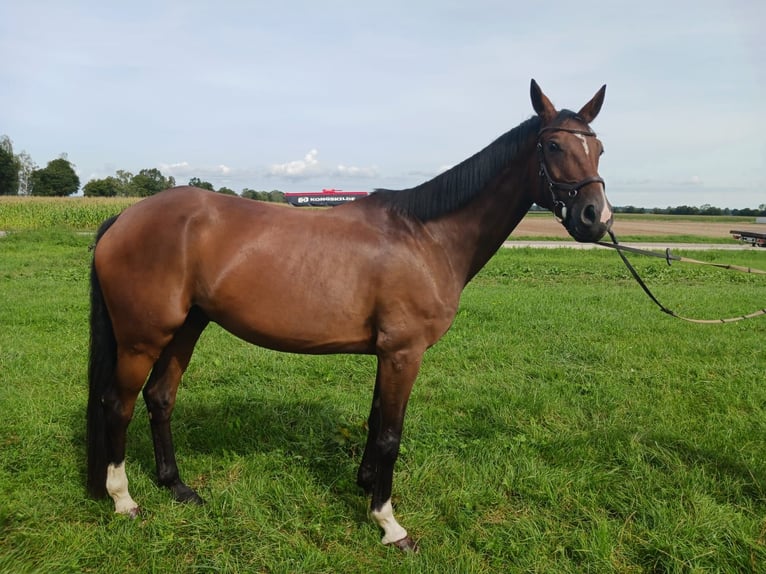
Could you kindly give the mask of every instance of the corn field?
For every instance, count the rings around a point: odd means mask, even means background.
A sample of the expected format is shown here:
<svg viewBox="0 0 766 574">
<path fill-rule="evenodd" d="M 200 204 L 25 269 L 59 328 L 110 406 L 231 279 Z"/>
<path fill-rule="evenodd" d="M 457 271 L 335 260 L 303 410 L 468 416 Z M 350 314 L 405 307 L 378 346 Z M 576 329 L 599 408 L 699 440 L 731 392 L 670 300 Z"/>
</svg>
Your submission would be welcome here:
<svg viewBox="0 0 766 574">
<path fill-rule="evenodd" d="M 95 230 L 104 220 L 137 202 L 141 198 L 97 198 L 75 197 L 53 198 L 29 197 L 0 197 L 0 231 L 16 231 L 49 228 L 60 228 L 74 230 Z"/>
</svg>

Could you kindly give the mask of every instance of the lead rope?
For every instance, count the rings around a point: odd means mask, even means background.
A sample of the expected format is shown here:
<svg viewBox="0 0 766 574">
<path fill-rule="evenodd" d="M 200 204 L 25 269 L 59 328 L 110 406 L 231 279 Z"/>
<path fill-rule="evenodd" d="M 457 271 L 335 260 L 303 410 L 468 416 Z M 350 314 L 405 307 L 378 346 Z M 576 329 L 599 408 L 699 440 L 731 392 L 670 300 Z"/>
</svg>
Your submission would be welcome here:
<svg viewBox="0 0 766 574">
<path fill-rule="evenodd" d="M 599 245 L 615 249 L 634 279 L 653 302 L 659 307 L 661 311 L 673 317 L 689 322 L 699 324 L 714 324 L 731 323 L 766 315 L 766 307 L 749 314 L 735 317 L 719 319 L 697 319 L 681 316 L 663 305 L 653 294 L 624 254 L 624 251 L 665 259 L 669 266 L 672 261 L 678 261 L 706 265 L 748 273 L 766 274 L 766 271 L 756 269 L 748 267 L 726 264 L 711 263 L 673 255 L 668 248 L 662 253 L 637 249 L 619 244 L 615 235 L 610 228 L 608 232 L 613 243 L 597 241 Z"/>
</svg>

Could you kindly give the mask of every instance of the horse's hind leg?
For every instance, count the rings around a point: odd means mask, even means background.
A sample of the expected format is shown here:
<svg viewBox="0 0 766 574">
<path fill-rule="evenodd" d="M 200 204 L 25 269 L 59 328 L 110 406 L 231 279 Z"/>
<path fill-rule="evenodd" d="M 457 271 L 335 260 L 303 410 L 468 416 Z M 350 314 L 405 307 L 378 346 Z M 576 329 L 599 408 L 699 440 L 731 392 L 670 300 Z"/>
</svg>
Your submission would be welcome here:
<svg viewBox="0 0 766 574">
<path fill-rule="evenodd" d="M 176 398 L 176 394 L 181 378 L 189 363 L 195 344 L 209 321 L 202 311 L 195 307 L 190 312 L 185 322 L 162 352 L 154 367 L 143 392 L 149 415 L 154 447 L 158 483 L 169 488 L 177 501 L 200 503 L 204 502 L 195 491 L 182 482 L 177 465 L 172 437 L 170 421 Z"/>
<path fill-rule="evenodd" d="M 374 485 L 377 472 L 377 468 L 376 443 L 380 428 L 379 374 L 376 379 L 371 409 L 368 419 L 368 432 L 366 444 L 361 463 L 358 470 L 357 477 L 357 485 L 364 489 L 366 494 L 371 494 Z"/>
<path fill-rule="evenodd" d="M 138 513 L 138 507 L 128 492 L 128 483 L 125 470 L 126 430 L 132 418 L 137 397 L 151 367 L 152 358 L 148 355 L 119 351 L 114 378 L 114 386 L 103 394 L 101 401 L 103 407 L 107 449 L 106 490 L 115 502 L 115 512 L 135 517 Z"/>
</svg>

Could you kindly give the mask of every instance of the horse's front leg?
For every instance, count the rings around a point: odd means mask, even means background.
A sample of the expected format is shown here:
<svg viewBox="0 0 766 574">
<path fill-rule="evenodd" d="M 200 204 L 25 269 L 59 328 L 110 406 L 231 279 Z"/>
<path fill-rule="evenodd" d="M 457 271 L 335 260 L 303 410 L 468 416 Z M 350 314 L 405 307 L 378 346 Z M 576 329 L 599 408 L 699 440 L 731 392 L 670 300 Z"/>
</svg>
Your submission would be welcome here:
<svg viewBox="0 0 766 574">
<path fill-rule="evenodd" d="M 371 515 L 384 532 L 382 544 L 393 544 L 404 551 L 417 551 L 417 545 L 394 517 L 391 499 L 394 466 L 398 456 L 407 402 L 422 359 L 422 354 L 411 351 L 398 351 L 393 353 L 379 355 L 376 383 L 377 399 L 377 409 L 374 399 L 371 417 L 377 412 L 377 420 L 371 426 L 368 442 L 375 441 L 371 447 L 368 443 L 369 452 L 365 452 L 364 464 L 366 459 L 371 469 L 373 460 L 375 469 L 372 487 Z"/>
<path fill-rule="evenodd" d="M 183 325 L 163 351 L 155 365 L 143 392 L 149 415 L 154 447 L 158 481 L 160 485 L 169 488 L 177 501 L 182 502 L 203 503 L 202 498 L 181 480 L 176 460 L 171 429 L 171 416 L 175 404 L 177 390 L 183 374 L 189 363 L 195 345 L 208 321 L 200 312 L 192 310 Z"/>
</svg>

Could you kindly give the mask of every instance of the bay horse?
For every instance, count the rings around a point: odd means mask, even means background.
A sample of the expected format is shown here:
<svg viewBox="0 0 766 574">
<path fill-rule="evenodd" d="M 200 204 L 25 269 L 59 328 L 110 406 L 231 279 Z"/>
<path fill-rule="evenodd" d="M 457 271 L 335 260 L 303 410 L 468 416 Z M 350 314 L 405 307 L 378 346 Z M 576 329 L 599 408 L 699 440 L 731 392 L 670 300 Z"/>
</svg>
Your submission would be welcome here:
<svg viewBox="0 0 766 574">
<path fill-rule="evenodd" d="M 610 229 L 613 214 L 597 169 L 603 146 L 589 126 L 602 107 L 605 85 L 577 112 L 556 109 L 533 79 L 530 90 L 534 115 L 458 165 L 419 186 L 403 190 L 379 190 L 362 199 L 325 210 L 302 210 L 214 193 L 190 187 L 170 189 L 136 203 L 102 225 L 97 235 L 91 270 L 89 393 L 87 412 L 87 476 L 89 493 L 95 497 L 112 496 L 116 512 L 136 517 L 139 508 L 130 495 L 125 467 L 126 431 L 142 388 L 150 422 L 159 485 L 168 487 L 177 501 L 202 503 L 200 496 L 180 479 L 169 425 L 179 384 L 200 335 L 211 320 L 247 342 L 278 351 L 309 354 L 350 353 L 377 355 L 377 367 L 366 443 L 356 481 L 371 498 L 371 516 L 383 531 L 382 543 L 413 551 L 416 543 L 394 517 L 391 501 L 393 472 L 400 445 L 406 406 L 425 351 L 443 336 L 455 318 L 463 288 L 499 248 L 534 203 L 551 210 L 576 241 L 596 242 Z M 325 304 L 342 292 L 343 305 Z"/>
</svg>

